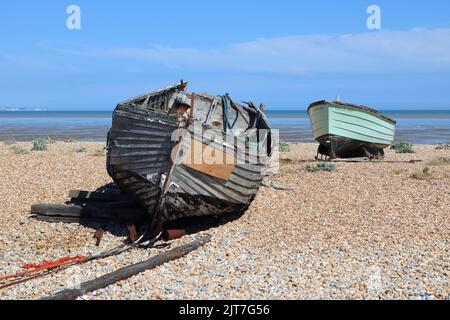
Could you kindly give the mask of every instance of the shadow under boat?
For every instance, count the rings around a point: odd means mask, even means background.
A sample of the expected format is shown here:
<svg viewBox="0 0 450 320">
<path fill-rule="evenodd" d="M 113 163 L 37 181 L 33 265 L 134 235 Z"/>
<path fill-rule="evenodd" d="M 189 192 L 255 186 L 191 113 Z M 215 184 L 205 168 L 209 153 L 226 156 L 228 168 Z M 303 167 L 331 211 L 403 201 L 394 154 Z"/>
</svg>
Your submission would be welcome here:
<svg viewBox="0 0 450 320">
<path fill-rule="evenodd" d="M 119 237 L 124 237 L 130 234 L 130 226 L 135 226 L 138 230 L 145 225 L 147 217 L 147 213 L 145 209 L 141 207 L 139 203 L 128 195 L 122 193 L 119 187 L 114 182 L 100 187 L 94 191 L 72 190 L 69 193 L 70 200 L 63 205 L 47 204 L 39 204 L 31 206 L 31 218 L 35 219 L 39 221 L 57 223 L 76 223 L 88 228 L 95 230 L 101 230 L 112 234 Z M 187 235 L 196 233 L 218 227 L 238 219 L 244 214 L 248 207 L 240 207 L 230 208 L 229 212 L 215 216 L 196 216 L 186 217 L 167 222 L 164 226 L 164 232 L 169 232 L 172 230 L 183 231 L 181 235 Z M 205 202 L 212 201 L 217 201 L 217 199 L 204 199 L 204 197 L 199 200 Z M 227 206 L 228 204 L 222 204 L 216 203 L 217 206 Z M 185 197 L 193 201 L 190 195 Z"/>
</svg>

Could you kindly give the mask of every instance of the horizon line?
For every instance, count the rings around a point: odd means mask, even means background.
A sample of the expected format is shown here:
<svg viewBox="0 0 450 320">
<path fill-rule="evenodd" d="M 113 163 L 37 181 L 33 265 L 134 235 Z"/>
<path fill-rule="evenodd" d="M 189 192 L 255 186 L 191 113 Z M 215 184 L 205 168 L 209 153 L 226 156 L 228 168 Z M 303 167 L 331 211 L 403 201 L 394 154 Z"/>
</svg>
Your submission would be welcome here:
<svg viewBox="0 0 450 320">
<path fill-rule="evenodd" d="M 77 112 L 113 112 L 116 108 L 108 109 L 51 109 L 47 109 L 43 108 L 40 110 L 33 110 L 32 108 L 28 110 L 25 109 L 21 110 L 2 110 L 0 107 L 0 112 L 12 112 L 10 113 L 19 112 Z M 445 107 L 443 108 L 431 109 L 409 108 L 411 109 L 404 108 L 400 109 L 394 108 L 376 109 L 379 111 L 422 111 L 426 112 L 443 111 L 450 111 L 450 107 Z M 304 111 L 306 112 L 308 108 L 293 108 L 279 109 L 275 109 L 268 107 L 270 108 L 266 108 L 265 112 L 291 112 Z"/>
</svg>

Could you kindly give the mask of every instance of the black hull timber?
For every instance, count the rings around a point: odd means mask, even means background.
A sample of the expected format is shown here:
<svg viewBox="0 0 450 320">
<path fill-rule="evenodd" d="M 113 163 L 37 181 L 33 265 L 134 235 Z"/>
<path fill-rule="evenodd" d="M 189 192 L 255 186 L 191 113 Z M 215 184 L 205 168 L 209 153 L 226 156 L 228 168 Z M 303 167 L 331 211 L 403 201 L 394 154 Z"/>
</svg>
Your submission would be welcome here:
<svg viewBox="0 0 450 320">
<path fill-rule="evenodd" d="M 109 222 L 113 222 L 129 224 L 138 223 L 144 221 L 146 217 L 145 211 L 139 207 L 122 206 L 117 203 L 100 203 L 90 203 L 78 204 L 72 203 L 69 205 L 59 205 L 45 204 L 33 205 L 31 208 L 31 215 L 38 220 L 53 222 L 77 222 L 88 221 Z"/>
<path fill-rule="evenodd" d="M 148 214 L 152 215 L 156 210 L 161 192 L 161 176 L 168 171 L 172 143 L 171 138 L 173 131 L 179 128 L 174 118 L 168 118 L 165 113 L 146 110 L 138 112 L 129 106 L 119 106 L 113 114 L 113 127 L 108 136 L 108 150 L 107 165 L 109 174 L 121 189 L 141 204 L 146 209 Z M 146 121 L 150 118 L 154 121 Z"/>
<path fill-rule="evenodd" d="M 327 135 L 319 138 L 317 140 L 320 144 L 318 151 L 318 155 L 328 157 L 332 159 L 337 158 L 348 159 L 350 158 L 367 157 L 370 159 L 379 159 L 384 157 L 384 149 L 388 147 L 388 145 L 382 145 L 370 143 L 338 136 L 331 135 Z"/>
</svg>

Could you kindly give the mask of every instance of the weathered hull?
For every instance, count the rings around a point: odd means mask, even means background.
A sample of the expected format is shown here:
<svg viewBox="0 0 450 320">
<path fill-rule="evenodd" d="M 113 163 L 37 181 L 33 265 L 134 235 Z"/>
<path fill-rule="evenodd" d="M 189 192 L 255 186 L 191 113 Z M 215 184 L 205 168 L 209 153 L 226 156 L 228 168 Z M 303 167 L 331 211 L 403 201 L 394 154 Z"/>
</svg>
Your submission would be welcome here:
<svg viewBox="0 0 450 320">
<path fill-rule="evenodd" d="M 188 216 L 195 216 L 216 215 L 241 212 L 247 208 L 256 195 L 264 176 L 265 160 L 258 164 L 251 164 L 245 163 L 245 158 L 250 153 L 248 149 L 242 152 L 230 153 L 223 156 L 230 158 L 229 164 L 195 165 L 193 157 L 188 157 L 189 161 L 183 155 L 191 154 L 193 147 L 199 149 L 207 145 L 208 141 L 193 138 L 193 123 L 182 138 L 179 147 L 176 163 L 170 173 L 162 198 L 160 209 L 165 220 L 173 220 Z M 221 153 L 224 148 L 222 143 L 209 143 L 208 147 Z"/>
<path fill-rule="evenodd" d="M 384 116 L 375 110 L 366 107 L 336 102 L 331 103 L 323 101 L 312 104 L 308 110 L 314 137 L 321 145 L 318 153 L 332 157 L 347 158 L 372 156 L 375 157 L 384 155 L 383 150 L 393 143 L 395 134 L 395 121 Z"/>
<path fill-rule="evenodd" d="M 112 127 L 108 135 L 107 171 L 123 191 L 136 199 L 147 211 L 149 220 L 160 219 L 161 223 L 186 217 L 237 213 L 246 209 L 255 197 L 265 174 L 268 155 L 260 156 L 260 160 L 250 164 L 245 160 L 255 152 L 245 141 L 252 137 L 252 130 L 247 130 L 253 125 L 258 130 L 258 124 L 249 117 L 240 109 L 226 111 L 226 116 L 234 119 L 232 130 L 224 129 L 224 110 L 219 98 L 205 95 L 191 95 L 184 93 L 184 88 L 174 87 L 133 99 L 118 105 L 114 112 Z M 184 128 L 180 129 L 178 118 L 168 112 L 180 96 L 185 97 L 193 104 L 190 119 Z M 215 161 L 209 164 L 202 160 L 197 164 L 193 158 L 199 149 L 202 157 L 206 147 L 214 151 L 214 156 L 221 155 L 230 160 L 226 163 Z M 242 142 L 230 147 L 227 141 L 231 138 Z M 195 130 L 208 131 L 209 135 L 195 135 Z M 262 120 L 262 128 L 268 125 Z"/>
</svg>

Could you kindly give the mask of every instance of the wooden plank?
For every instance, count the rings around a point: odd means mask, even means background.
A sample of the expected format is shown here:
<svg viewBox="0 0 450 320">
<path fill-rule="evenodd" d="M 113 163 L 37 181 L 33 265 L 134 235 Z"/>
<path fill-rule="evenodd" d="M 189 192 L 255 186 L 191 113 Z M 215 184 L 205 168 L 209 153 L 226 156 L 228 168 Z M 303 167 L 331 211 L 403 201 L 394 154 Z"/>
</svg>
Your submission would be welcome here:
<svg viewBox="0 0 450 320">
<path fill-rule="evenodd" d="M 132 217 L 143 217 L 147 215 L 144 210 L 140 208 L 118 208 L 103 206 L 90 205 L 85 207 L 78 205 L 62 205 L 42 204 L 31 206 L 31 214 L 46 216 L 60 216 L 84 218 L 111 218 L 109 219 Z"/>
<path fill-rule="evenodd" d="M 194 139 L 183 158 L 182 164 L 192 169 L 220 179 L 227 181 L 230 177 L 237 163 L 236 157 L 226 153 L 224 150 L 220 150 L 202 143 Z"/>
<path fill-rule="evenodd" d="M 91 280 L 83 283 L 74 288 L 61 291 L 51 296 L 42 298 L 42 300 L 73 300 L 90 292 L 107 287 L 119 281 L 125 280 L 133 276 L 182 257 L 188 254 L 209 242 L 212 236 L 205 236 L 190 243 L 160 254 L 140 263 L 130 265 L 96 279 Z"/>
<path fill-rule="evenodd" d="M 238 194 L 219 181 L 214 181 L 214 178 L 209 176 L 203 177 L 199 177 L 200 173 L 193 170 L 190 170 L 181 166 L 177 166 L 174 171 L 171 177 L 171 181 L 173 181 L 180 186 L 180 188 L 188 193 L 208 195 L 215 197 L 219 199 L 223 199 L 232 202 L 238 203 L 242 203 L 246 201 L 246 197 L 242 197 L 242 195 Z"/>
<path fill-rule="evenodd" d="M 99 218 L 87 218 L 75 217 L 55 216 L 51 216 L 35 215 L 30 218 L 37 220 L 38 221 L 52 223 L 69 223 L 67 224 L 74 223 L 78 224 L 87 223 L 100 223 L 109 222 L 113 221 L 111 219 Z"/>
<path fill-rule="evenodd" d="M 114 223 L 127 225 L 136 224 L 142 222 L 142 218 L 136 217 L 122 217 L 124 218 L 118 217 L 103 218 L 95 217 L 97 218 L 79 217 L 55 216 L 36 215 L 32 215 L 30 218 L 38 221 L 50 223 L 84 224 L 101 223 L 103 224 L 108 223 Z"/>
</svg>

